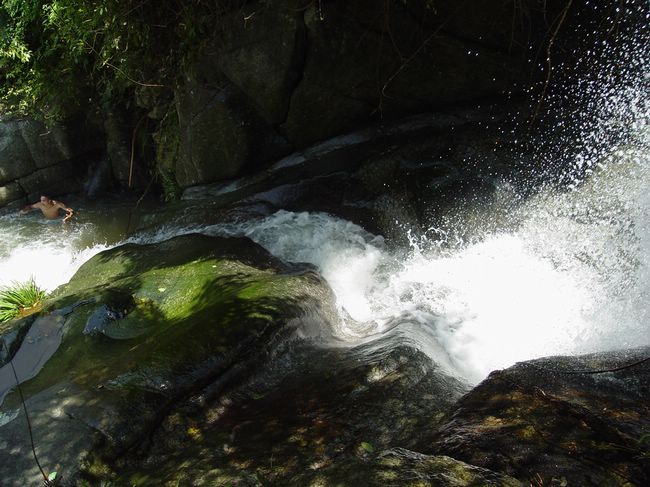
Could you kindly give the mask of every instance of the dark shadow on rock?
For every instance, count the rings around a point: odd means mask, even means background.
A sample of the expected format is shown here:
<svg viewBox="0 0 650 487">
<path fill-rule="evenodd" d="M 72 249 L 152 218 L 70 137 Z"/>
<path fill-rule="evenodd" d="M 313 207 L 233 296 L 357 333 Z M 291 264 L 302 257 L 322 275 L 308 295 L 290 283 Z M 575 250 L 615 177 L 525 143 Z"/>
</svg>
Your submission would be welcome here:
<svg viewBox="0 0 650 487">
<path fill-rule="evenodd" d="M 564 482 L 568 485 L 647 485 L 650 480 L 650 443 L 646 440 L 650 426 L 649 347 L 621 352 L 611 352 L 575 357 L 546 358 L 518 364 L 504 371 L 495 372 L 460 401 L 456 409 L 446 417 L 436 434 L 418 445 L 422 451 L 448 455 L 469 463 L 507 473 L 523 481 L 543 485 Z"/>
<path fill-rule="evenodd" d="M 303 341 L 284 341 L 246 382 L 237 384 L 225 394 L 208 391 L 171 412 L 160 425 L 144 457 L 129 457 L 117 470 L 120 479 L 142 478 L 152 485 L 160 485 L 180 479 L 191 479 L 195 482 L 245 482 L 254 478 L 263 485 L 308 485 L 318 479 L 334 482 L 346 481 L 362 471 L 359 466 L 375 459 L 382 449 L 392 446 L 408 447 L 427 431 L 467 388 L 441 371 L 425 356 L 406 345 L 401 346 L 390 340 L 381 340 L 356 348 L 316 348 Z M 378 480 L 367 485 L 381 485 Z M 373 474 L 362 481 L 369 482 Z"/>
</svg>

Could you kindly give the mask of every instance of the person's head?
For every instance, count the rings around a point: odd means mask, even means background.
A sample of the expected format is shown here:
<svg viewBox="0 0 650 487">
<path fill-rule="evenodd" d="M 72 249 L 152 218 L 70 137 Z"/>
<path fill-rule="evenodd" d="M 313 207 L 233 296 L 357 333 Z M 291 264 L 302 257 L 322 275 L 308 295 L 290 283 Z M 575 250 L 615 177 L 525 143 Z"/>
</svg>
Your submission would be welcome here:
<svg viewBox="0 0 650 487">
<path fill-rule="evenodd" d="M 42 195 L 41 194 L 40 201 L 43 203 L 49 203 L 51 201 L 49 197 Z"/>
</svg>

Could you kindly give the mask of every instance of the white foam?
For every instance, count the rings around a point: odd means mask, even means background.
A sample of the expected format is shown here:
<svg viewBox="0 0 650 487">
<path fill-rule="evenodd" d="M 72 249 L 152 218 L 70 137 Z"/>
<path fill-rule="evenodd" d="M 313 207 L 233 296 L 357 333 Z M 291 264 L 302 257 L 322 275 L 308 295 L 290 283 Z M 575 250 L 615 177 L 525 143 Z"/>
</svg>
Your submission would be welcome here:
<svg viewBox="0 0 650 487">
<path fill-rule="evenodd" d="M 295 213 L 281 210 L 269 218 L 255 222 L 249 222 L 229 228 L 228 233 L 245 235 L 264 246 L 273 254 L 288 261 L 310 263 L 316 265 L 334 290 L 340 308 L 354 320 L 364 322 L 372 318 L 368 297 L 374 283 L 373 274 L 382 256 L 383 238 L 372 235 L 353 223 L 318 213 Z M 218 226 L 212 232 L 223 233 L 224 229 Z"/>
<path fill-rule="evenodd" d="M 25 282 L 33 278 L 38 287 L 48 292 L 68 281 L 81 265 L 94 255 L 109 247 L 106 243 L 93 243 L 86 246 L 81 241 L 93 240 L 95 229 L 92 225 L 77 225 L 73 227 L 64 227 L 58 222 L 50 222 L 36 218 L 21 218 L 6 215 L 0 218 L 0 225 L 3 231 L 0 240 L 0 286 L 4 286 Z"/>
<path fill-rule="evenodd" d="M 437 362 L 450 364 L 459 374 L 473 382 L 483 379 L 490 371 L 510 366 L 515 362 L 543 356 L 586 352 L 649 344 L 648 315 L 650 245 L 649 210 L 650 165 L 638 152 L 618 153 L 618 158 L 572 192 L 543 192 L 523 203 L 510 214 L 512 230 L 489 233 L 474 227 L 472 244 L 451 236 L 452 230 L 440 229 L 415 243 L 406 255 L 387 251 L 381 239 L 346 221 L 320 213 L 294 213 L 281 211 L 259 222 L 249 222 L 228 232 L 247 235 L 284 260 L 315 263 L 334 290 L 341 313 L 341 327 L 334 330 L 341 338 L 353 341 L 393 329 L 408 336 Z M 511 209 L 513 203 L 501 196 L 504 205 Z"/>
</svg>

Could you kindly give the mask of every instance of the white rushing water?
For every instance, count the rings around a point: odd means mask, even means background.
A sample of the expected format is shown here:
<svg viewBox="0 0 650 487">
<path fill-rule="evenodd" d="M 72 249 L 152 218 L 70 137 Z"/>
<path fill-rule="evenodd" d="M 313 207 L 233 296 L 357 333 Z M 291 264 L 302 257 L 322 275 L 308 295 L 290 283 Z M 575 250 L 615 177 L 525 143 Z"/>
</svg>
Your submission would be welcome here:
<svg viewBox="0 0 650 487">
<path fill-rule="evenodd" d="M 423 236 L 411 237 L 408 249 L 389 249 L 381 236 L 373 235 L 349 222 L 324 214 L 280 211 L 264 219 L 199 229 L 209 234 L 246 235 L 286 261 L 315 263 L 335 292 L 341 321 L 332 325 L 335 336 L 353 344 L 392 332 L 407 339 L 437 361 L 471 382 L 479 381 L 492 371 L 519 361 L 547 355 L 584 353 L 650 344 L 650 183 L 648 74 L 624 86 L 615 82 L 589 89 L 590 122 L 576 140 L 565 140 L 563 145 L 582 147 L 577 156 L 568 157 L 560 147 L 547 156 L 565 165 L 570 184 L 542 189 L 523 199 L 504 179 L 489 208 L 467 207 L 449 216 L 436 228 L 429 228 Z M 81 264 L 102 250 L 121 243 L 118 238 L 106 243 L 92 223 L 63 226 L 46 222 L 32 214 L 28 218 L 0 215 L 0 286 L 32 278 L 48 292 L 68 281 Z M 621 124 L 635 134 L 628 145 L 604 144 L 605 135 Z M 132 237 L 128 241 L 153 242 L 195 229 L 169 227 L 154 234 Z M 507 220 L 493 225 L 496 215 Z"/>
<path fill-rule="evenodd" d="M 479 381 L 491 371 L 524 360 L 547 355 L 580 353 L 649 344 L 650 258 L 650 161 L 647 150 L 637 146 L 615 148 L 600 165 L 595 164 L 591 175 L 567 190 L 546 189 L 524 200 L 517 199 L 505 181 L 494 199 L 508 209 L 506 230 L 495 230 L 490 221 L 497 207 L 466 209 L 473 217 L 464 221 L 462 213 L 445 228 L 433 228 L 420 238 L 411 238 L 409 249 L 389 250 L 382 237 L 370 234 L 353 223 L 321 213 L 296 213 L 280 211 L 264 219 L 203 228 L 204 233 L 247 235 L 284 260 L 315 263 L 334 290 L 342 317 L 332 331 L 338 338 L 353 344 L 390 332 L 405 337 L 438 362 L 471 382 Z M 49 291 L 68 281 L 81 264 L 99 252 L 119 243 L 97 242 L 97 227 L 90 223 L 64 226 L 46 221 L 33 214 L 27 218 L 10 215 L 0 216 L 0 286 L 33 277 L 39 286 Z M 158 241 L 191 229 L 170 228 L 129 240 L 144 242 Z"/>
<path fill-rule="evenodd" d="M 49 221 L 30 215 L 26 217 L 20 217 L 16 215 L 2 215 L 0 221 L 0 286 L 9 286 L 14 282 L 22 283 L 32 278 L 40 288 L 49 292 L 69 280 L 79 267 L 91 257 L 109 247 L 104 243 L 87 243 L 89 239 L 93 239 L 93 229 L 91 225 L 62 225 L 60 221 Z"/>
<path fill-rule="evenodd" d="M 352 343 L 391 329 L 410 338 L 426 353 L 474 383 L 493 370 L 506 367 L 518 361 L 547 355 L 589 352 L 650 344 L 648 325 L 650 289 L 650 198 L 650 162 L 645 154 L 621 151 L 617 159 L 577 188 L 564 192 L 543 192 L 523 203 L 510 217 L 512 230 L 494 234 L 475 227 L 472 242 L 450 241 L 448 232 L 441 228 L 412 243 L 407 252 L 388 251 L 382 239 L 349 222 L 323 214 L 280 212 L 263 220 L 239 225 L 234 232 L 245 234 L 285 260 L 309 262 L 318 266 L 334 290 L 343 316 L 336 334 Z M 223 227 L 212 230 L 222 234 Z"/>
<path fill-rule="evenodd" d="M 353 344 L 390 332 L 405 337 L 434 359 L 473 383 L 482 379 L 492 370 L 506 367 L 518 361 L 547 355 L 589 352 L 649 344 L 650 258 L 650 162 L 646 149 L 632 146 L 616 148 L 601 166 L 595 165 L 591 175 L 568 190 L 546 189 L 523 201 L 513 210 L 511 187 L 505 181 L 495 199 L 509 209 L 507 230 L 496 231 L 489 223 L 496 207 L 468 209 L 473 217 L 464 221 L 461 214 L 448 228 L 431 229 L 405 249 L 390 251 L 381 236 L 372 235 L 353 223 L 321 213 L 296 213 L 280 211 L 265 219 L 203 228 L 204 233 L 247 235 L 284 260 L 316 264 L 335 292 L 342 318 L 332 332 L 339 338 Z M 33 277 L 38 285 L 49 291 L 68 281 L 81 264 L 99 252 L 118 243 L 96 242 L 96 228 L 91 224 L 65 226 L 46 222 L 32 214 L 28 219 L 6 214 L 0 218 L 0 286 Z M 164 231 L 129 240 L 146 242 L 161 240 L 189 229 L 168 228 Z"/>
<path fill-rule="evenodd" d="M 461 220 L 454 222 L 455 228 L 431 229 L 423 238 L 412 238 L 409 249 L 389 250 L 381 236 L 376 236 L 349 222 L 324 214 L 280 211 L 270 217 L 229 226 L 219 225 L 202 230 L 208 233 L 247 235 L 284 260 L 315 263 L 334 290 L 341 313 L 340 324 L 334 324 L 334 334 L 352 344 L 392 331 L 406 337 L 438 361 L 474 383 L 492 371 L 522 360 L 553 354 L 569 354 L 650 344 L 648 329 L 650 285 L 650 161 L 646 152 L 637 148 L 620 148 L 610 155 L 609 162 L 573 189 L 542 191 L 510 211 L 508 230 L 496 231 L 487 223 L 483 229 L 475 221 L 489 221 L 494 208 L 472 208 L 471 229 Z M 0 217 L 3 230 L 0 239 L 0 285 L 33 277 L 38 285 L 49 291 L 68 280 L 85 260 L 114 244 L 92 242 L 93 225 L 63 226 L 42 221 L 34 216 L 27 220 L 12 216 Z M 144 235 L 134 240 L 150 242 L 188 231 L 172 228 L 155 235 Z M 498 200 L 512 208 L 510 186 L 504 183 Z M 464 240 L 451 236 L 457 234 L 473 236 Z"/>
</svg>

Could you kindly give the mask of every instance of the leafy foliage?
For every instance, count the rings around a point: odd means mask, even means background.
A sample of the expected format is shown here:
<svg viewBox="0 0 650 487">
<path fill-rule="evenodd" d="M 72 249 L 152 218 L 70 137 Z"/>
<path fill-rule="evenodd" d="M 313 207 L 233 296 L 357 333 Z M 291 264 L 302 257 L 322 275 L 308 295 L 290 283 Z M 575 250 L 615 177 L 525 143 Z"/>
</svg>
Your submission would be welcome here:
<svg viewBox="0 0 650 487">
<path fill-rule="evenodd" d="M 179 0 L 90 0 L 82 2 L 75 0 L 0 0 L 0 113 L 26 114 L 43 118 L 61 118 L 66 111 L 84 107 L 100 108 L 106 104 L 130 100 L 136 87 L 160 90 L 171 85 L 179 67 L 199 44 L 209 26 L 224 11 L 217 1 L 197 0 L 190 2 Z"/>
<path fill-rule="evenodd" d="M 0 288 L 0 322 L 8 321 L 30 309 L 38 307 L 47 294 L 37 287 L 33 279 L 31 279 L 24 283 L 14 283 L 10 286 Z"/>
</svg>

